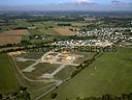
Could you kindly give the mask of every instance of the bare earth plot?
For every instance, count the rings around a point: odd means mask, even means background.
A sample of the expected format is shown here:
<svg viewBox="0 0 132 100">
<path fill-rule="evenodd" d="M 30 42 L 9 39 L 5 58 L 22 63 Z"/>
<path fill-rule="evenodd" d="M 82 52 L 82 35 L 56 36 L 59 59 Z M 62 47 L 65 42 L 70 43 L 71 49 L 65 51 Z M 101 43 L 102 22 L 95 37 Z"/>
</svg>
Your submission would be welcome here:
<svg viewBox="0 0 132 100">
<path fill-rule="evenodd" d="M 55 30 L 54 31 L 57 33 L 55 34 L 62 35 L 66 36 L 75 35 L 75 32 L 71 31 L 68 27 L 57 27 L 53 29 Z"/>
<path fill-rule="evenodd" d="M 23 36 L 29 34 L 27 30 L 10 30 L 12 31 L 7 31 L 0 33 L 0 45 L 12 44 L 19 43 L 21 41 L 22 37 Z"/>
<path fill-rule="evenodd" d="M 76 66 L 80 65 L 73 62 L 78 58 L 81 57 L 83 58 L 83 56 L 81 55 L 72 54 L 68 52 L 60 52 L 62 53 L 56 52 L 49 52 L 43 56 L 41 60 L 43 61 L 41 62 L 47 62 L 53 64 L 60 64 L 60 66 L 54 71 L 50 74 L 48 73 L 42 75 L 43 78 L 52 78 L 58 73 L 66 67 L 68 66 L 66 65 Z"/>
</svg>

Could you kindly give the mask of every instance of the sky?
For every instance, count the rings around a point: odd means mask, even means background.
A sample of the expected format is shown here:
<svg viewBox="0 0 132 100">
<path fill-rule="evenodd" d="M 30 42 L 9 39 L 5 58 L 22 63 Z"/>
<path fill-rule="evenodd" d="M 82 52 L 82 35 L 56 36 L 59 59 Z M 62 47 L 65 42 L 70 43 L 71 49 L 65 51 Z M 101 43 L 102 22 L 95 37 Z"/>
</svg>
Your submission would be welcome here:
<svg viewBox="0 0 132 100">
<path fill-rule="evenodd" d="M 119 10 L 124 11 L 132 11 L 132 0 L 0 0 L 0 11 L 7 10 L 37 10 L 41 11 L 48 10 L 46 11 L 53 10 L 60 10 L 58 11 L 63 10 L 61 11 L 70 10 L 77 10 L 94 11 L 121 11 Z M 81 5 L 78 5 L 79 4 Z"/>
<path fill-rule="evenodd" d="M 103 4 L 108 4 L 112 2 L 112 1 L 116 1 L 118 0 L 1 0 L 0 3 L 0 5 L 4 6 L 5 5 L 13 6 L 16 5 L 44 5 L 53 4 L 68 3 L 76 3 L 87 2 L 91 2 Z M 119 0 L 117 1 L 123 2 L 127 3 L 132 2 L 132 0 Z"/>
</svg>

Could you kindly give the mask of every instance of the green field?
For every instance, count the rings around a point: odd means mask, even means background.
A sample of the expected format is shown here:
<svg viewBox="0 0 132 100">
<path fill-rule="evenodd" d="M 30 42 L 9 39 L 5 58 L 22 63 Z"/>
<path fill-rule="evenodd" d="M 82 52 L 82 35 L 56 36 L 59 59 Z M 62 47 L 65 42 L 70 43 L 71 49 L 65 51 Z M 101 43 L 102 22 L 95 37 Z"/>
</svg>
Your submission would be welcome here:
<svg viewBox="0 0 132 100">
<path fill-rule="evenodd" d="M 108 53 L 104 53 L 101 57 L 97 58 L 95 62 L 81 72 L 75 77 L 71 80 L 64 84 L 54 92 L 57 92 L 58 96 L 57 96 L 56 100 L 66 100 L 66 98 L 71 98 L 69 99 L 73 100 L 77 97 L 83 97 L 96 96 L 100 96 L 104 94 L 106 94 L 119 95 L 123 93 L 127 93 L 132 92 L 132 77 L 131 79 L 132 73 L 132 49 L 124 48 L 119 48 L 117 52 Z M 50 97 L 50 95 L 47 95 L 49 96 L 43 98 L 42 100 L 51 100 Z"/>
<path fill-rule="evenodd" d="M 5 54 L 0 54 L 0 93 L 7 93 L 15 91 L 18 87 L 18 85 L 19 87 L 18 82 L 16 78 L 15 73 L 13 69 L 14 66 L 13 65 L 11 59 L 9 59 L 9 57 Z"/>
</svg>

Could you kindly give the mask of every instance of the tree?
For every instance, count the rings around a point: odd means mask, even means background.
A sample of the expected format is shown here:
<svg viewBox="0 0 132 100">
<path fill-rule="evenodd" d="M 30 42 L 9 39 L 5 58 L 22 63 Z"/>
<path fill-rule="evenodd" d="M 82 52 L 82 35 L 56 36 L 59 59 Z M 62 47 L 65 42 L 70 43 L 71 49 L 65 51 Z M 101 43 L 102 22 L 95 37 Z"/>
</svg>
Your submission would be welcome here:
<svg viewBox="0 0 132 100">
<path fill-rule="evenodd" d="M 69 100 L 67 97 L 66 100 Z"/>
<path fill-rule="evenodd" d="M 76 100 L 81 100 L 80 97 L 77 97 Z"/>
<path fill-rule="evenodd" d="M 122 94 L 122 100 L 128 100 L 128 95 L 126 94 Z"/>
<path fill-rule="evenodd" d="M 132 93 L 130 93 L 128 97 L 128 100 L 132 100 Z"/>
<path fill-rule="evenodd" d="M 102 100 L 111 100 L 111 96 L 107 94 L 102 96 Z"/>
<path fill-rule="evenodd" d="M 0 96 L 0 100 L 2 100 L 3 97 L 1 93 Z"/>
<path fill-rule="evenodd" d="M 55 99 L 56 98 L 58 94 L 56 93 L 52 93 L 51 96 L 52 99 Z"/>
</svg>

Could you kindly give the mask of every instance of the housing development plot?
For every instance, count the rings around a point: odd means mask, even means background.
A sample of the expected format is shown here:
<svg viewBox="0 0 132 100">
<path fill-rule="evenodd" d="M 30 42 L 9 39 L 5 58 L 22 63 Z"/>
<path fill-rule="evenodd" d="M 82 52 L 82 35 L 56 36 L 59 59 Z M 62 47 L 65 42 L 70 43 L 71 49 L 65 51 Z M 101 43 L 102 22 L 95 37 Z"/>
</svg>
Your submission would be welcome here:
<svg viewBox="0 0 132 100">
<path fill-rule="evenodd" d="M 68 51 L 62 51 L 56 52 L 53 50 L 48 52 L 47 52 L 40 56 L 42 57 L 38 58 L 33 57 L 35 56 L 27 55 L 24 51 L 21 55 L 21 53 L 16 53 L 18 54 L 13 57 L 15 57 L 15 61 L 17 64 L 18 68 L 24 76 L 30 80 L 34 80 L 35 81 L 40 80 L 44 81 L 45 80 L 52 80 L 59 79 L 59 78 L 63 80 L 64 79 L 70 76 L 72 72 L 76 69 L 77 66 L 83 62 L 86 58 L 84 60 L 85 55 L 78 52 L 79 53 L 75 53 Z M 63 71 L 64 78 L 63 75 L 61 78 L 60 76 L 62 73 Z M 68 69 L 71 69 L 70 73 L 66 71 L 70 70 Z M 14 53 L 13 53 L 11 54 L 16 54 Z M 25 55 L 27 56 L 24 56 Z"/>
</svg>

